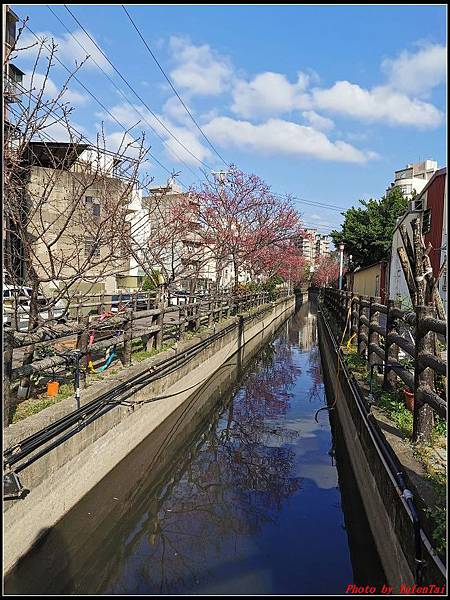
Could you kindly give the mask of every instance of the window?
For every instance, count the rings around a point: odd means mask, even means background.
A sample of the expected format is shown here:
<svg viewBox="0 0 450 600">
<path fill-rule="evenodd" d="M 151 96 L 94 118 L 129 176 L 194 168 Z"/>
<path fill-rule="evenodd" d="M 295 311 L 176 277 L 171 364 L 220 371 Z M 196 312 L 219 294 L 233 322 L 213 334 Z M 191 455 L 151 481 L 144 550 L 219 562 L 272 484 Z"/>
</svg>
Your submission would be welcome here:
<svg viewBox="0 0 450 600">
<path fill-rule="evenodd" d="M 377 296 L 377 298 L 380 294 L 379 295 L 380 289 L 380 276 L 378 275 L 376 275 L 375 282 L 375 296 Z"/>
<path fill-rule="evenodd" d="M 422 228 L 422 234 L 426 234 L 430 232 L 431 230 L 431 209 L 429 208 L 424 211 L 423 215 Z"/>
<path fill-rule="evenodd" d="M 98 243 L 94 238 L 88 237 L 89 238 L 85 238 L 85 256 L 89 256 L 98 257 L 100 256 L 100 247 Z"/>
<path fill-rule="evenodd" d="M 100 205 L 99 200 L 91 196 L 85 196 L 85 205 L 90 214 L 95 217 L 99 217 L 100 215 Z"/>
</svg>

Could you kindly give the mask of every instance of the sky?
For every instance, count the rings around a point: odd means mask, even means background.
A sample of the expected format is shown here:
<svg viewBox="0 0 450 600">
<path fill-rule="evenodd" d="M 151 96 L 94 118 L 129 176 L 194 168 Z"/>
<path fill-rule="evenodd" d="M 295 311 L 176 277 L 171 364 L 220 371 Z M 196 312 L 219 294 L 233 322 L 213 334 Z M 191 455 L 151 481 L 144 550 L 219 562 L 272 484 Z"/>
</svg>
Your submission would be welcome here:
<svg viewBox="0 0 450 600">
<path fill-rule="evenodd" d="M 165 184 L 170 173 L 176 171 L 183 186 L 199 183 L 206 172 L 224 170 L 230 163 L 262 177 L 276 193 L 292 193 L 306 225 L 326 234 L 342 222 L 341 212 L 364 198 L 381 198 L 397 169 L 425 159 L 437 160 L 440 167 L 446 166 L 446 5 L 436 5 L 125 5 L 147 45 L 147 49 L 121 5 L 67 5 L 79 23 L 63 5 L 11 5 L 20 19 L 29 18 L 13 62 L 25 73 L 28 84 L 36 56 L 36 38 L 54 39 L 58 51 L 43 93 L 51 98 L 77 63 L 85 60 L 61 99 L 73 106 L 70 122 L 90 141 L 103 128 L 108 146 L 116 152 L 125 138 L 125 143 L 145 132 L 145 143 L 150 148 L 145 170 L 155 184 Z M 42 52 L 32 84 L 37 91 L 42 85 L 46 51 Z M 193 122 L 149 52 L 149 48 L 200 127 Z M 52 139 L 63 141 L 66 134 L 60 124 L 47 130 Z"/>
</svg>

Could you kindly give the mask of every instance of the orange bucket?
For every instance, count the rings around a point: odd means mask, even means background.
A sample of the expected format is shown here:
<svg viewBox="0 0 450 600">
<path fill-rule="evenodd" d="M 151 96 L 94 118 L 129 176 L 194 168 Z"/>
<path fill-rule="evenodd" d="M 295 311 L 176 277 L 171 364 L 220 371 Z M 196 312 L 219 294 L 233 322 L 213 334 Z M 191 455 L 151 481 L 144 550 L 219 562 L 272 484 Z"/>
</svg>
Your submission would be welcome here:
<svg viewBox="0 0 450 600">
<path fill-rule="evenodd" d="M 60 385 L 58 381 L 51 381 L 47 383 L 47 396 L 49 397 L 53 397 L 57 395 L 59 390 Z"/>
<path fill-rule="evenodd" d="M 409 390 L 410 389 L 404 388 L 403 393 L 404 393 L 405 403 L 406 408 L 411 412 L 414 413 L 414 393 Z"/>
</svg>

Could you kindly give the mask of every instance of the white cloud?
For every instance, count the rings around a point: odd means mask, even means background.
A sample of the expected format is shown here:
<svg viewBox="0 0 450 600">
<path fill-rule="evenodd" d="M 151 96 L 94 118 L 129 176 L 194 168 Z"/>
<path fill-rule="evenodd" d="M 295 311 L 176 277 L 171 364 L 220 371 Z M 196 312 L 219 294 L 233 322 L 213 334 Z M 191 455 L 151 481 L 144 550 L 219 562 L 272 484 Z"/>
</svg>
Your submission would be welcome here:
<svg viewBox="0 0 450 600">
<path fill-rule="evenodd" d="M 412 99 L 402 93 L 398 92 L 387 86 L 381 86 L 368 90 L 347 81 L 338 81 L 331 88 L 325 89 L 316 88 L 312 91 L 313 104 L 320 109 L 371 122 L 378 121 L 392 125 L 408 125 L 420 128 L 435 127 L 442 123 L 443 113 L 431 104 L 417 99 Z"/>
<path fill-rule="evenodd" d="M 130 106 L 126 104 L 120 104 L 109 109 L 109 112 L 121 123 L 125 126 L 130 127 L 135 125 L 139 118 L 138 113 L 141 115 L 141 121 L 136 129 L 149 131 L 148 140 L 151 144 L 154 139 L 154 133 L 149 126 L 150 124 L 163 140 L 165 149 L 170 159 L 179 162 L 184 162 L 190 165 L 199 166 L 199 162 L 195 157 L 201 160 L 205 160 L 211 156 L 211 152 L 199 141 L 197 132 L 187 127 L 177 124 L 164 114 L 156 114 L 159 120 L 147 110 L 144 106 L 138 105 L 133 105 L 138 112 L 131 110 Z M 111 116 L 102 114 L 101 117 L 111 121 Z M 177 138 L 178 142 L 169 134 L 167 130 L 171 131 L 173 135 Z M 175 106 L 171 106 L 171 109 L 175 110 Z"/>
<path fill-rule="evenodd" d="M 53 80 L 41 73 L 28 71 L 25 74 L 23 82 L 23 87 L 27 90 L 32 91 L 33 96 L 36 97 L 43 88 L 43 98 L 56 99 L 61 92 L 62 88 L 61 86 L 57 86 Z M 58 102 L 61 103 L 67 103 L 70 105 L 83 105 L 88 101 L 88 97 L 71 88 L 66 88 Z"/>
<path fill-rule="evenodd" d="M 317 114 L 316 110 L 339 114 L 369 122 L 382 122 L 387 125 L 429 128 L 438 126 L 443 120 L 443 113 L 432 104 L 424 101 L 419 97 L 444 81 L 446 72 L 445 47 L 438 45 L 423 46 L 415 55 L 404 51 L 395 59 L 388 59 L 382 62 L 382 70 L 386 73 L 388 81 L 382 85 L 367 90 L 349 81 L 338 81 L 328 88 L 318 87 L 311 89 L 311 82 L 317 83 L 317 75 L 299 72 L 297 82 L 291 83 L 284 74 L 272 72 L 261 73 L 248 82 L 242 79 L 234 81 L 231 110 L 240 117 L 253 120 L 260 118 L 278 117 L 296 110 L 303 110 L 302 115 L 313 128 L 326 131 L 332 129 L 334 125 L 333 121 L 322 115 Z"/>
<path fill-rule="evenodd" d="M 330 119 L 322 116 L 318 114 L 314 111 L 305 111 L 301 114 L 309 124 L 316 129 L 325 131 L 330 130 L 334 128 L 334 122 Z"/>
<path fill-rule="evenodd" d="M 296 83 L 291 83 L 284 74 L 272 72 L 266 72 L 258 75 L 249 82 L 242 80 L 236 81 L 232 92 L 233 102 L 231 109 L 234 113 L 245 118 L 275 116 L 300 108 L 309 108 L 310 104 L 309 98 L 305 93 L 310 81 L 310 76 L 299 71 Z"/>
<path fill-rule="evenodd" d="M 41 130 L 44 135 L 41 138 L 48 141 L 49 136 L 53 140 L 61 142 L 86 143 L 87 132 L 82 125 L 71 121 L 69 130 L 65 122 L 55 122 L 48 125 L 47 122 L 45 129 Z M 36 137 L 40 137 L 38 133 Z"/>
<path fill-rule="evenodd" d="M 184 107 L 176 96 L 172 96 L 164 103 L 162 110 L 167 117 L 172 119 L 180 123 L 192 122 Z M 194 110 L 188 106 L 189 110 L 194 114 Z"/>
<path fill-rule="evenodd" d="M 52 39 L 56 46 L 56 52 L 55 56 L 70 69 L 79 64 L 89 56 L 83 66 L 83 69 L 96 69 L 101 68 L 109 74 L 114 70 L 86 33 L 82 30 L 74 30 L 72 34 L 66 33 L 60 37 L 48 32 L 40 32 L 35 35 L 41 40 L 45 40 L 43 47 L 43 55 L 47 55 L 51 46 Z M 34 35 L 26 33 L 20 39 L 19 47 L 24 48 L 28 46 L 34 46 L 17 52 L 17 60 L 34 60 L 37 55 L 40 45 L 37 41 Z M 92 39 L 101 47 L 93 35 L 88 32 Z M 55 59 L 55 68 L 60 67 L 58 60 Z"/>
<path fill-rule="evenodd" d="M 211 153 L 199 140 L 196 134 L 187 128 L 181 127 L 175 127 L 171 124 L 170 128 L 172 132 L 194 156 L 203 161 L 211 157 Z M 167 137 L 167 138 L 164 144 L 166 151 L 171 160 L 178 162 L 183 162 L 198 167 L 200 163 L 172 137 Z"/>
<path fill-rule="evenodd" d="M 270 119 L 266 122 L 258 125 L 253 124 L 247 121 L 236 120 L 226 117 L 219 117 L 204 126 L 205 133 L 216 142 L 225 147 L 235 147 L 266 155 L 287 155 L 312 157 L 317 159 L 360 163 L 364 163 L 377 157 L 376 153 L 362 151 L 342 141 L 332 141 L 323 133 L 312 128 L 281 119 Z"/>
<path fill-rule="evenodd" d="M 381 67 L 388 77 L 389 85 L 394 88 L 407 94 L 420 95 L 429 93 L 431 89 L 446 81 L 446 49 L 443 45 L 435 44 L 428 44 L 415 53 L 404 51 L 395 59 L 385 59 L 382 63 Z"/>
<path fill-rule="evenodd" d="M 199 46 L 193 45 L 188 39 L 174 36 L 170 40 L 170 49 L 176 64 L 170 75 L 176 86 L 182 88 L 190 95 L 217 95 L 226 90 L 233 73 L 229 61 L 212 50 L 210 46 L 206 44 Z"/>
</svg>

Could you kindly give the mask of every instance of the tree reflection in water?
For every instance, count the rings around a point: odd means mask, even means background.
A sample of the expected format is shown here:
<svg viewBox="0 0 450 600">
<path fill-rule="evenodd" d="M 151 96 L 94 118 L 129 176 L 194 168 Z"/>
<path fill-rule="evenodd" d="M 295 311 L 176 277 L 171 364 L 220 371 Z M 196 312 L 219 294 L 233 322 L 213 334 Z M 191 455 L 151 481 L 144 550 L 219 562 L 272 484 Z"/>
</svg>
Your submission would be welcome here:
<svg viewBox="0 0 450 600">
<path fill-rule="evenodd" d="M 301 480 L 293 475 L 295 454 L 288 444 L 299 434 L 286 428 L 278 419 L 288 411 L 295 379 L 300 375 L 285 339 L 283 335 L 261 352 L 240 384 L 240 390 L 231 400 L 226 410 L 216 417 L 196 445 L 188 450 L 171 480 L 149 504 L 147 512 L 124 549 L 126 569 L 130 568 L 129 578 L 122 573 L 115 573 L 122 584 L 116 584 L 112 578 L 108 591 L 114 593 L 165 593 L 190 591 L 199 583 L 211 579 L 215 563 L 237 560 L 245 555 L 245 537 L 256 534 L 263 525 L 275 522 L 283 502 L 300 488 Z"/>
</svg>

